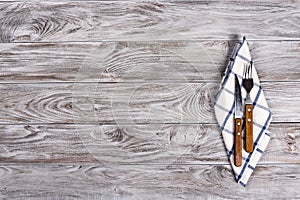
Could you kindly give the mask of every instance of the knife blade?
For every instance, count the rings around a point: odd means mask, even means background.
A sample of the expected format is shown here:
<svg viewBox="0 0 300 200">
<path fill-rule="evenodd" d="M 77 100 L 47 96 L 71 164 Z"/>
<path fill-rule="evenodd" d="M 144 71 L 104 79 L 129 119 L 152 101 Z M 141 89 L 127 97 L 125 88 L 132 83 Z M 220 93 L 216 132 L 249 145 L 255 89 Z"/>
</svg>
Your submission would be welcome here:
<svg viewBox="0 0 300 200">
<path fill-rule="evenodd" d="M 235 123 L 234 142 L 234 164 L 238 167 L 242 165 L 242 117 L 243 113 L 242 102 L 242 97 L 240 85 L 238 79 L 238 78 L 235 74 L 235 117 L 234 115 L 235 121 L 234 119 Z"/>
</svg>

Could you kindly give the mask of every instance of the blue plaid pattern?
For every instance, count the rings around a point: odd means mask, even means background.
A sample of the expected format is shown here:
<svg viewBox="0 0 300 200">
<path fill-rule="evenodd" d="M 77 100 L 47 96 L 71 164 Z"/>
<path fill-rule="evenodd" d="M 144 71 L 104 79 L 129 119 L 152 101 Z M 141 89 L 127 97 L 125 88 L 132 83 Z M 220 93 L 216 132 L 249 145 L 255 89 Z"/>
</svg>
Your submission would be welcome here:
<svg viewBox="0 0 300 200">
<path fill-rule="evenodd" d="M 253 127 L 254 149 L 252 153 L 247 153 L 244 149 L 242 153 L 243 157 L 243 165 L 237 168 L 234 164 L 233 138 L 234 128 L 234 98 L 235 76 L 236 74 L 241 86 L 244 68 L 244 64 L 251 62 L 251 55 L 245 38 L 242 43 L 237 45 L 231 59 L 217 95 L 214 107 L 216 118 L 220 127 L 229 159 L 236 176 L 237 182 L 243 186 L 246 186 L 247 182 L 255 168 L 262 154 L 265 150 L 270 140 L 270 134 L 268 130 L 272 117 L 270 110 L 263 93 L 257 74 L 255 67 L 253 65 L 253 74 L 254 86 L 250 93 L 250 96 L 253 103 Z M 246 92 L 244 88 L 242 88 L 242 96 L 245 101 L 246 96 Z"/>
</svg>

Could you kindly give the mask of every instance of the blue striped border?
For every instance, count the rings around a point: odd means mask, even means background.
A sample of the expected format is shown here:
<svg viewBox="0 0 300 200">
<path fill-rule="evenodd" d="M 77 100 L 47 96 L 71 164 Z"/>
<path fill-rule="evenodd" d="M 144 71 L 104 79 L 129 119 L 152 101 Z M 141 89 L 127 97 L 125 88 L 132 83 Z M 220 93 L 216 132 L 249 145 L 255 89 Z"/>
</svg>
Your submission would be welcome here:
<svg viewBox="0 0 300 200">
<path fill-rule="evenodd" d="M 266 121 L 264 126 L 261 130 L 255 142 L 254 143 L 254 149 L 257 151 L 258 148 L 255 149 L 256 145 L 257 147 L 258 142 L 260 139 L 262 135 L 262 134 L 265 130 L 265 128 L 269 122 L 271 118 L 271 114 L 269 114 L 268 119 Z M 253 156 L 253 152 L 249 154 L 247 159 L 246 160 L 246 161 L 239 175 L 238 176 L 238 180 L 240 180 L 244 172 L 247 165 L 248 162 L 249 164 L 252 154 Z"/>
</svg>

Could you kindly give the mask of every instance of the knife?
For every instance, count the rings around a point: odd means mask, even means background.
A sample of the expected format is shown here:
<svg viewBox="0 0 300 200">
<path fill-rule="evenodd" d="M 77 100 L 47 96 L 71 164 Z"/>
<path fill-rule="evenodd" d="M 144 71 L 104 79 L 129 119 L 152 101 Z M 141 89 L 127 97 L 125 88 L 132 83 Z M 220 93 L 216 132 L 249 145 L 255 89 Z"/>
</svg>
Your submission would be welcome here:
<svg viewBox="0 0 300 200">
<path fill-rule="evenodd" d="M 234 142 L 234 164 L 238 167 L 242 165 L 242 114 L 243 116 L 242 101 L 241 90 L 239 82 L 237 77 L 235 74 L 235 117 L 234 115 L 235 121 L 234 119 L 235 123 Z"/>
</svg>

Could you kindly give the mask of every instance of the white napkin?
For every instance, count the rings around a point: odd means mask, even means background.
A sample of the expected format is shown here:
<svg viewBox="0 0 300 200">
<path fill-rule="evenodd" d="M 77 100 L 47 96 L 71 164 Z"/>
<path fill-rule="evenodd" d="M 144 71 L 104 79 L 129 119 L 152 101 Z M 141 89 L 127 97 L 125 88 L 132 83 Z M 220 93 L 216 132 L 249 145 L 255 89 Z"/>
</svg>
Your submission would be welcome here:
<svg viewBox="0 0 300 200">
<path fill-rule="evenodd" d="M 234 139 L 233 135 L 234 131 L 234 112 L 235 108 L 234 104 L 235 98 L 234 99 L 235 83 L 235 74 L 237 75 L 241 86 L 244 68 L 244 64 L 251 61 L 250 51 L 245 38 L 244 38 L 243 42 L 236 47 L 237 51 L 235 51 L 226 71 L 216 98 L 215 106 L 214 106 L 216 118 L 221 129 L 228 156 L 232 167 L 236 177 L 237 182 L 245 187 L 262 154 L 265 150 L 270 140 L 270 134 L 268 130 L 269 125 L 272 118 L 270 110 L 268 106 L 257 75 L 256 69 L 253 64 L 253 74 L 254 86 L 250 92 L 250 96 L 253 103 L 253 133 L 254 149 L 252 153 L 247 153 L 243 148 L 242 155 L 243 161 L 241 167 L 236 167 L 234 164 L 234 158 L 233 143 Z M 242 87 L 243 106 L 246 98 L 246 90 Z M 244 136 L 243 138 L 243 145 L 244 147 Z"/>
</svg>

